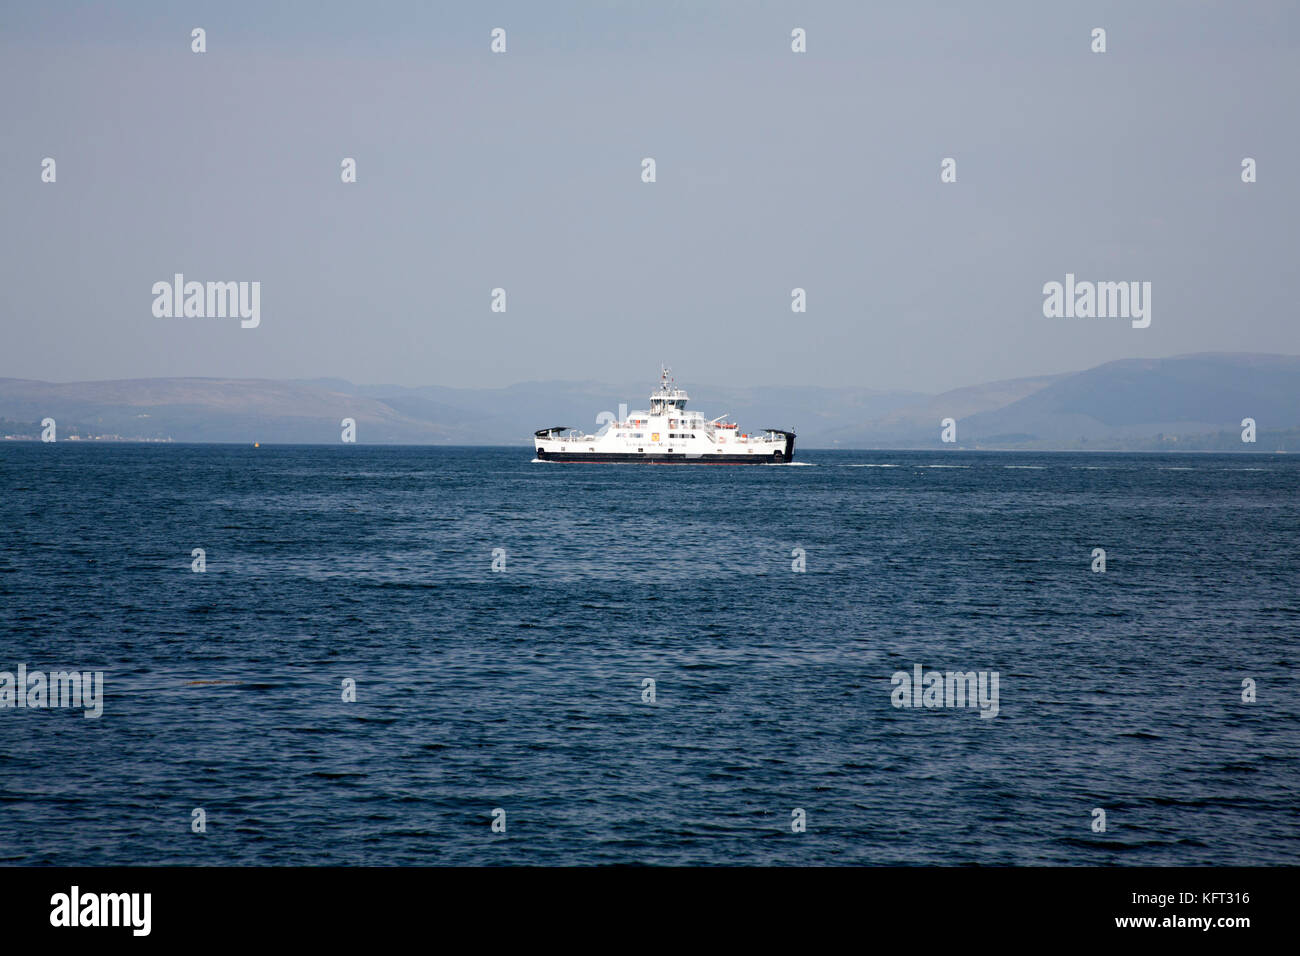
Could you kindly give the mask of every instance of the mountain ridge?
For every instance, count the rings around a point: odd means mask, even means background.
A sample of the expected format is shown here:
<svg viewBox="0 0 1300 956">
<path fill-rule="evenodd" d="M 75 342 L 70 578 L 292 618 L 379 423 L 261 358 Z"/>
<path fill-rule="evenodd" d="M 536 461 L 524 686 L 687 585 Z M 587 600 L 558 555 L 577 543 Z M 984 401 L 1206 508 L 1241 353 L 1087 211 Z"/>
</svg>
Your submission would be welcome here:
<svg viewBox="0 0 1300 956">
<path fill-rule="evenodd" d="M 856 387 L 774 385 L 743 387 L 683 383 L 693 403 L 710 417 L 726 413 L 746 428 L 782 427 L 797 431 L 802 448 L 1154 448 L 1201 443 L 1230 448 L 1244 418 L 1256 419 L 1260 442 L 1237 450 L 1300 450 L 1283 434 L 1300 428 L 1300 355 L 1209 352 L 1159 358 L 1113 360 L 1082 371 L 1023 377 L 964 386 L 938 394 Z M 287 380 L 212 376 L 106 380 L 62 383 L 0 377 L 0 431 L 19 437 L 35 437 L 42 418 L 55 417 L 61 437 L 103 435 L 122 439 L 229 442 L 332 443 L 339 441 L 341 419 L 354 418 L 361 443 L 528 445 L 534 428 L 557 423 L 594 430 L 599 412 L 644 407 L 650 385 L 551 380 L 480 389 L 443 386 L 358 385 L 337 377 Z M 941 442 L 941 421 L 956 420 L 956 443 Z"/>
</svg>

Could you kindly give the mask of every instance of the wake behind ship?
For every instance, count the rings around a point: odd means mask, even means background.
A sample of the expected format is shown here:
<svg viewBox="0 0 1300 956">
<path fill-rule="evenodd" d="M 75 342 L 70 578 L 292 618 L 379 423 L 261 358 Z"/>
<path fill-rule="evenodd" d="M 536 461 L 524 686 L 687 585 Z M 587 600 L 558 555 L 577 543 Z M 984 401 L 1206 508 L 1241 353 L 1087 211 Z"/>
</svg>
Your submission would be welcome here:
<svg viewBox="0 0 1300 956">
<path fill-rule="evenodd" d="M 535 431 L 536 458 L 543 461 L 605 463 L 636 462 L 659 464 L 753 464 L 786 463 L 793 460 L 796 434 L 790 431 L 767 427 L 762 434 L 741 433 L 737 424 L 724 422 L 726 413 L 707 422 L 699 412 L 685 410 L 689 396 L 671 380 L 669 370 L 664 368 L 658 388 L 650 396 L 650 409 L 627 413 L 625 421 L 610 421 L 596 434 L 585 434 L 562 425 Z"/>
</svg>

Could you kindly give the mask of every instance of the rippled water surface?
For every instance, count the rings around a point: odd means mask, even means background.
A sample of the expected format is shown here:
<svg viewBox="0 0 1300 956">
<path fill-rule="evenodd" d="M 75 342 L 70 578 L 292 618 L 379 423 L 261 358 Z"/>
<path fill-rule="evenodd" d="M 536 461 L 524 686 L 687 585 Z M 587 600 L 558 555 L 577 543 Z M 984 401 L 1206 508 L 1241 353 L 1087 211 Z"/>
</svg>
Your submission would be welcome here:
<svg viewBox="0 0 1300 956">
<path fill-rule="evenodd" d="M 801 451 L 802 465 L 719 468 L 534 464 L 528 449 L 0 444 L 0 670 L 104 670 L 104 716 L 93 721 L 72 710 L 0 709 L 0 862 L 78 864 L 1288 864 L 1300 863 L 1300 689 L 1295 662 L 1300 625 L 1300 460 L 1284 457 Z M 999 711 L 893 708 L 891 674 L 914 667 L 999 672 Z M 192 548 L 206 549 L 207 573 L 191 572 Z M 792 809 L 806 810 L 808 832 L 791 833 Z M 207 833 L 190 832 L 193 809 L 206 811 Z M 1107 832 L 1092 832 L 1093 807 L 1107 811 Z M 1106 573 L 1090 571 L 1095 547 L 1106 549 Z M 506 810 L 507 833 L 489 828 L 496 807 Z M 1258 702 L 1242 703 L 1245 678 L 1256 681 Z M 342 701 L 342 681 L 356 680 L 356 703 Z M 793 549 L 805 550 L 806 573 L 792 572 Z M 656 681 L 656 702 L 642 702 L 643 679 Z M 505 549 L 505 571 L 492 572 L 495 548 Z"/>
</svg>

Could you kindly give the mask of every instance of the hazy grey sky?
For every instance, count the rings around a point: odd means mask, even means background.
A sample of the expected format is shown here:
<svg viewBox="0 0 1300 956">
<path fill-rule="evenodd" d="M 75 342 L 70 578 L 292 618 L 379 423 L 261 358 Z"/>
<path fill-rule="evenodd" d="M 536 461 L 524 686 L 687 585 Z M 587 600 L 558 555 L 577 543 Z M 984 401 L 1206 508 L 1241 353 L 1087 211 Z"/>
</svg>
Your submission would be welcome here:
<svg viewBox="0 0 1300 956">
<path fill-rule="evenodd" d="M 67 380 L 157 376 L 342 377 L 366 383 L 493 385 L 547 378 L 650 381 L 665 360 L 684 382 L 826 384 L 937 390 L 994 379 L 1083 368 L 1111 359 L 1213 350 L 1300 352 L 1296 310 L 1300 60 L 1300 5 L 1293 3 L 423 3 L 221 3 L 21 4 L 0 8 L 0 317 L 0 376 Z M 1151 281 L 1153 322 L 1044 318 L 1042 286 L 1070 272 L 1082 279 Z M 155 318 L 151 286 L 179 272 L 196 281 L 261 281 L 261 326 L 243 330 L 236 319 Z M 489 52 L 491 28 L 507 30 L 508 53 Z M 808 313 L 791 313 L 791 288 L 807 289 Z M 340 182 L 342 158 L 357 159 L 358 183 Z M 807 54 L 790 52 L 792 28 L 807 29 Z M 1242 157 L 1257 159 L 1258 183 L 1241 182 Z M 489 311 L 492 288 L 507 289 L 507 313 Z M 191 53 L 191 28 L 207 30 L 207 53 Z M 957 159 L 957 183 L 939 182 L 944 157 Z M 1107 30 L 1107 53 L 1090 52 L 1092 28 Z M 657 183 L 641 182 L 641 158 L 657 160 Z M 57 182 L 40 182 L 42 158 L 57 160 Z"/>
</svg>

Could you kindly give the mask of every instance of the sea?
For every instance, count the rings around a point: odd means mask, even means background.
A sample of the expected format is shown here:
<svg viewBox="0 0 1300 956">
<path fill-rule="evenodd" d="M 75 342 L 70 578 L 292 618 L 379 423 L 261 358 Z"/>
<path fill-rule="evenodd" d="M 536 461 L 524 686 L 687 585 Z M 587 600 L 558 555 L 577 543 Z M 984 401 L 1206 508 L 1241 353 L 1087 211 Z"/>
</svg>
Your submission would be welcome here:
<svg viewBox="0 0 1300 956">
<path fill-rule="evenodd" d="M 0 672 L 102 672 L 101 716 L 82 706 L 17 707 L 16 677 L 0 710 L 0 863 L 11 865 L 1294 865 L 1300 862 L 1300 459 L 1282 455 L 1039 453 L 799 450 L 796 464 L 729 467 L 534 463 L 531 448 L 103 444 L 0 442 Z M 982 675 L 997 707 L 911 694 L 901 678 L 933 672 Z"/>
</svg>

